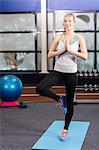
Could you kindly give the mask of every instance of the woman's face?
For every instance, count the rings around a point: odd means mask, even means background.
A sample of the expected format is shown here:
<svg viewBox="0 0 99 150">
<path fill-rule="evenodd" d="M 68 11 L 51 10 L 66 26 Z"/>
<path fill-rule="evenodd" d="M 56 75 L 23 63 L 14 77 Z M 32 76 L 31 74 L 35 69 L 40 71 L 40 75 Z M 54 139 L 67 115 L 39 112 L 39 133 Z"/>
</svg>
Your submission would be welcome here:
<svg viewBox="0 0 99 150">
<path fill-rule="evenodd" d="M 65 31 L 69 31 L 74 30 L 74 24 L 75 24 L 72 16 L 66 16 L 64 19 L 64 23 L 63 24 Z"/>
</svg>

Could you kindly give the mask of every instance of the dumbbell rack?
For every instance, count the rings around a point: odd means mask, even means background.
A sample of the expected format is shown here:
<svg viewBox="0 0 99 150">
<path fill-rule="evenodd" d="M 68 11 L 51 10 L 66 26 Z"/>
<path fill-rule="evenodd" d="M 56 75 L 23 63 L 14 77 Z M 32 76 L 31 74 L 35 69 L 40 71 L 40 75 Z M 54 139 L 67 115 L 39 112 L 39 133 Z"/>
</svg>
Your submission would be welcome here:
<svg viewBox="0 0 99 150">
<path fill-rule="evenodd" d="M 86 99 L 90 99 L 90 96 L 92 101 L 92 97 L 95 97 L 96 95 L 96 100 L 99 100 L 99 71 L 97 70 L 93 70 L 91 71 L 78 71 L 77 74 L 77 82 L 76 93 L 80 93 L 84 95 L 86 98 Z"/>
<path fill-rule="evenodd" d="M 99 92 L 99 71 L 97 70 L 93 70 L 91 71 L 83 71 L 79 72 L 78 70 L 77 75 L 77 89 L 76 90 L 78 91 L 96 93 L 94 92 Z"/>
</svg>

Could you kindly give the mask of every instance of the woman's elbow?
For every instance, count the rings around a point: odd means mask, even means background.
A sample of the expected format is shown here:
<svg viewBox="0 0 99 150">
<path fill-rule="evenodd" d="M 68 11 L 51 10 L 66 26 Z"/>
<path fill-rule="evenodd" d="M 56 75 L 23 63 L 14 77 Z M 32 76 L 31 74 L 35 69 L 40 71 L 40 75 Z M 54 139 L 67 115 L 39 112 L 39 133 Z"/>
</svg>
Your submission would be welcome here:
<svg viewBox="0 0 99 150">
<path fill-rule="evenodd" d="M 50 53 L 48 53 L 48 59 L 52 57 Z"/>
<path fill-rule="evenodd" d="M 82 59 L 87 60 L 87 58 L 85 57 Z"/>
<path fill-rule="evenodd" d="M 84 60 L 87 60 L 88 59 L 88 55 L 87 53 L 84 57 Z"/>
</svg>

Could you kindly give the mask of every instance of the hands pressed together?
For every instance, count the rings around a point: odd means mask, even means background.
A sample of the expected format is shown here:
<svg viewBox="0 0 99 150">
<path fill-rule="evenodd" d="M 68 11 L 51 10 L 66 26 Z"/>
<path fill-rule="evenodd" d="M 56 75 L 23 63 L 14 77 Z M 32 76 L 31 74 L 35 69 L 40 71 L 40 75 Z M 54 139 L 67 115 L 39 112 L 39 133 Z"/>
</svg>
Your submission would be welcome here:
<svg viewBox="0 0 99 150">
<path fill-rule="evenodd" d="M 64 41 L 64 48 L 61 52 L 61 54 L 65 53 L 66 52 L 71 52 L 69 53 L 73 54 L 75 53 L 71 50 L 70 45 L 70 40 L 69 36 L 65 36 Z"/>
</svg>

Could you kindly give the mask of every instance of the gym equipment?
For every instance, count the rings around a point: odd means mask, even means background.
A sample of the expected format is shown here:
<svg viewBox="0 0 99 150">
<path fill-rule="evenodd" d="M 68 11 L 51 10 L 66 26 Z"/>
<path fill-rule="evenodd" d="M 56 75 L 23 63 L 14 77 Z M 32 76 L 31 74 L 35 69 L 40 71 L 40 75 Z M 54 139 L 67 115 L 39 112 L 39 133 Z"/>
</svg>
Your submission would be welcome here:
<svg viewBox="0 0 99 150">
<path fill-rule="evenodd" d="M 25 103 L 21 102 L 19 104 L 19 108 L 27 108 L 27 105 Z"/>
<path fill-rule="evenodd" d="M 27 106 L 23 103 L 22 102 L 18 103 L 16 100 L 20 97 L 22 93 L 23 85 L 20 79 L 14 75 L 4 75 L 6 76 L 2 76 L 0 79 L 0 97 L 2 101 L 2 103 L 0 105 L 2 107 L 12 107 L 19 106 L 19 108 L 26 108 Z"/>
<path fill-rule="evenodd" d="M 56 150 L 64 150 L 66 148 L 68 150 L 81 150 L 82 146 L 83 143 L 89 126 L 90 122 L 76 121 L 71 121 L 68 132 L 69 134 L 68 133 L 68 138 L 64 141 L 65 140 L 61 140 L 60 135 L 63 129 L 64 125 L 64 121 L 60 121 L 62 120 L 58 121 L 54 121 L 46 131 L 34 145 L 32 148 L 32 149 L 53 150 L 53 149 Z"/>
<path fill-rule="evenodd" d="M 1 97 L 0 98 L 4 101 L 5 101 L 9 102 L 14 101 L 19 98 L 22 92 L 23 85 L 22 84 L 21 80 L 17 77 L 13 75 L 7 75 L 0 78 L 0 87 L 1 91 L 0 94 L 1 92 Z"/>
<path fill-rule="evenodd" d="M 87 71 L 89 70 L 82 71 L 78 71 L 77 74 L 77 81 L 78 81 L 76 90 L 83 92 L 91 92 L 89 93 L 99 92 L 99 71 L 95 69 L 93 70 L 91 70 Z"/>
</svg>

